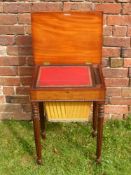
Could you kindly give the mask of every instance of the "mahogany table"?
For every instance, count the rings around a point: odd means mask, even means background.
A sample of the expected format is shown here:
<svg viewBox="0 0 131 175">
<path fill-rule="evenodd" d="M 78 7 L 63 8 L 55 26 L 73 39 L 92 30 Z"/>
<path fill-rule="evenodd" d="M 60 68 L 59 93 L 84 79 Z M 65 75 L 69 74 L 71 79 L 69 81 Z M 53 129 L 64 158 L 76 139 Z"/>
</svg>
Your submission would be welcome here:
<svg viewBox="0 0 131 175">
<path fill-rule="evenodd" d="M 106 90 L 101 66 L 102 62 L 102 37 L 103 17 L 102 12 L 37 12 L 32 14 L 32 34 L 33 56 L 35 68 L 34 67 L 33 80 L 32 87 L 30 93 L 33 115 L 34 132 L 36 148 L 37 158 L 37 163 L 41 165 L 42 159 L 41 150 L 40 133 L 44 139 L 45 137 L 45 122 L 46 118 L 43 106 L 43 102 L 56 101 L 78 101 L 85 102 L 83 101 L 93 102 L 93 136 L 97 136 L 97 150 L 96 152 L 97 162 L 100 162 L 101 158 L 102 136 L 103 128 L 104 112 L 105 92 Z"/>
</svg>

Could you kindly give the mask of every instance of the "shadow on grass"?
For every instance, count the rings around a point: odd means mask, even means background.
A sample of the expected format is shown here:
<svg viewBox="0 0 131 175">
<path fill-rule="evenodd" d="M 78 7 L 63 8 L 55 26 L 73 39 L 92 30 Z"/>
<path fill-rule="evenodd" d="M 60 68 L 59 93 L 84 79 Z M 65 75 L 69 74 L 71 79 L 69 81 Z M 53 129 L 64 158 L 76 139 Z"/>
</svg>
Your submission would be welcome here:
<svg viewBox="0 0 131 175">
<path fill-rule="evenodd" d="M 35 144 L 34 136 L 33 123 L 30 119 L 30 121 L 9 121 L 7 120 L 3 122 L 6 128 L 7 127 L 9 130 L 11 134 L 12 132 L 13 137 L 17 139 L 19 145 L 21 145 L 21 146 L 24 151 L 25 152 L 32 156 L 33 154 L 34 156 L 34 148 L 32 144 L 32 140 Z M 47 132 L 59 132 L 61 131 L 62 127 L 61 123 L 51 123 L 47 122 L 46 125 Z M 31 143 L 30 141 L 29 136 L 33 137 L 32 138 Z M 28 133 L 27 134 L 27 136 L 24 135 L 23 133 Z M 25 131 L 22 133 L 21 132 L 21 131 Z M 18 127 L 17 129 L 17 125 L 18 123 Z M 15 126 L 14 124 L 15 122 Z"/>
<path fill-rule="evenodd" d="M 62 127 L 62 123 L 52 122 L 46 122 L 46 130 L 51 132 L 56 130 L 57 131 L 61 131 Z"/>
<path fill-rule="evenodd" d="M 27 137 L 25 138 L 23 134 L 21 134 L 21 130 L 25 130 L 28 132 L 26 132 L 29 137 L 29 134 L 30 134 L 29 131 L 32 130 L 33 132 L 33 127 L 31 122 L 29 121 L 28 120 L 26 124 L 25 120 L 23 123 L 23 121 L 19 122 L 21 121 L 5 121 L 4 124 L 10 131 L 13 135 L 14 137 L 15 138 L 16 138 L 18 142 L 22 147 L 22 148 L 24 151 L 25 152 L 32 156 L 34 153 L 34 149 L 32 145 L 32 143 L 30 143 L 30 138 L 27 142 L 27 139 L 26 139 L 27 138 L 29 138 Z M 19 127 L 20 128 L 22 129 L 18 131 L 18 128 L 16 128 L 16 125 L 13 125 L 13 122 L 18 123 Z"/>
<path fill-rule="evenodd" d="M 75 122 L 73 123 L 48 123 L 47 130 L 47 132 L 51 132 L 49 133 L 55 132 L 56 134 L 55 138 L 57 139 L 55 140 L 61 140 L 63 137 L 65 144 L 65 148 L 67 144 L 67 147 L 73 148 L 73 150 L 78 150 L 78 152 L 86 158 L 88 157 L 91 161 L 92 162 L 94 162 L 96 158 L 96 152 L 95 148 L 96 144 L 96 137 L 92 138 L 91 130 L 92 132 L 91 122 L 84 124 L 86 123 L 79 123 Z M 63 144 L 63 141 L 60 143 Z M 63 149 L 62 147 L 59 149 Z"/>
<path fill-rule="evenodd" d="M 93 163 L 94 165 L 95 157 L 95 152 L 93 144 L 94 144 L 94 142 L 96 146 L 96 142 L 95 142 L 96 138 L 92 138 L 91 133 L 91 128 L 90 123 L 86 124 L 76 123 L 53 123 L 47 122 L 46 127 L 47 133 L 50 134 L 55 132 L 55 136 L 56 140 L 62 139 L 62 137 L 64 137 L 65 145 L 66 143 L 68 148 L 69 147 L 71 146 L 75 151 L 75 149 L 79 151 L 83 156 L 90 159 L 92 165 Z M 33 124 L 32 121 L 10 121 L 5 121 L 4 124 L 9 130 L 13 135 L 13 137 L 17 139 L 18 144 L 22 147 L 22 150 L 31 156 L 35 157 L 34 156 L 35 151 L 32 142 L 35 143 L 34 138 Z M 49 139 L 50 141 L 50 137 L 49 135 Z M 42 144 L 43 146 L 43 142 L 42 140 Z M 14 123 L 14 122 L 15 122 L 15 126 Z M 26 133 L 27 135 L 24 134 Z"/>
</svg>

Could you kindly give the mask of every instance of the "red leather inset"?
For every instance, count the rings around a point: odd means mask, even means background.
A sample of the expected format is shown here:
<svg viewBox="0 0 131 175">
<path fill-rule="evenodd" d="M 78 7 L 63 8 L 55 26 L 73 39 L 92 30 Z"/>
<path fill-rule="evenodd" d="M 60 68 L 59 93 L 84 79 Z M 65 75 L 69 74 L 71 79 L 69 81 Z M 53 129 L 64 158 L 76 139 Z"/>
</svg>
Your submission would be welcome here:
<svg viewBox="0 0 131 175">
<path fill-rule="evenodd" d="M 88 66 L 41 66 L 39 69 L 37 81 L 37 87 L 70 87 L 88 86 L 92 86 L 92 82 L 91 75 L 90 67 Z"/>
</svg>

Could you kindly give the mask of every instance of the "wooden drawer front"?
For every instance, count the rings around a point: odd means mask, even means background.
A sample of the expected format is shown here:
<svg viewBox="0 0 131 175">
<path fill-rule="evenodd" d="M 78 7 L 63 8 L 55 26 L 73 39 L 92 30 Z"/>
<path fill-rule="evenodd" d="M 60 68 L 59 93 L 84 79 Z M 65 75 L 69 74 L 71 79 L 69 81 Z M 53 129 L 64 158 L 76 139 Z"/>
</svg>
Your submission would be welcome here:
<svg viewBox="0 0 131 175">
<path fill-rule="evenodd" d="M 88 101 L 99 100 L 103 100 L 105 95 L 105 94 L 104 90 L 100 89 L 102 90 L 32 90 L 31 93 L 31 100 L 52 101 Z"/>
</svg>

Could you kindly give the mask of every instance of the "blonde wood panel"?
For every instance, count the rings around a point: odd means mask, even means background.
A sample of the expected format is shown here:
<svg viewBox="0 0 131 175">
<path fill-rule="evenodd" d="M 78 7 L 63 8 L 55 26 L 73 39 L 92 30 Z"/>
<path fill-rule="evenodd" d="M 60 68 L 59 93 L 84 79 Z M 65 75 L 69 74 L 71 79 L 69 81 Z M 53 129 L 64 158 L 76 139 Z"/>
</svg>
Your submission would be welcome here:
<svg viewBox="0 0 131 175">
<path fill-rule="evenodd" d="M 33 48 L 34 60 L 36 64 L 43 64 L 43 62 L 49 62 L 53 64 L 69 64 L 92 63 L 97 64 L 101 62 L 102 40 L 102 12 L 42 12 L 40 13 L 32 13 L 32 34 Z"/>
</svg>

